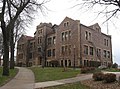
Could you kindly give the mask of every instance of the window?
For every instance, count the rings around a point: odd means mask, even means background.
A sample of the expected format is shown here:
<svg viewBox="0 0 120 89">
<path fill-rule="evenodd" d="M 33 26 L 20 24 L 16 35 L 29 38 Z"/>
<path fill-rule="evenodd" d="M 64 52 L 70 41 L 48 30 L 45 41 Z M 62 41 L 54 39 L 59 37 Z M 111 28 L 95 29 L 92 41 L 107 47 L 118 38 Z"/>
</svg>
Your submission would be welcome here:
<svg viewBox="0 0 120 89">
<path fill-rule="evenodd" d="M 53 49 L 53 56 L 55 56 L 55 49 Z"/>
<path fill-rule="evenodd" d="M 38 37 L 38 44 L 42 43 L 42 37 Z"/>
<path fill-rule="evenodd" d="M 64 22 L 64 25 L 63 23 L 64 27 L 65 27 L 69 26 L 69 22 L 67 21 L 68 22 Z"/>
<path fill-rule="evenodd" d="M 71 64 L 71 60 L 68 60 L 68 65 L 70 68 Z"/>
<path fill-rule="evenodd" d="M 68 47 L 66 44 L 65 49 L 65 53 L 67 53 Z"/>
<path fill-rule="evenodd" d="M 90 55 L 93 55 L 94 54 L 93 49 L 93 47 L 90 47 Z"/>
<path fill-rule="evenodd" d="M 42 43 L 42 37 L 40 37 L 39 42 Z"/>
<path fill-rule="evenodd" d="M 24 49 L 24 44 L 22 44 L 22 49 Z"/>
<path fill-rule="evenodd" d="M 40 34 L 40 30 L 38 30 L 38 34 Z"/>
<path fill-rule="evenodd" d="M 32 59 L 32 53 L 29 53 L 29 59 Z"/>
<path fill-rule="evenodd" d="M 62 46 L 61 51 L 62 54 L 64 54 L 65 50 L 65 48 L 66 47 Z"/>
<path fill-rule="evenodd" d="M 104 44 L 106 47 L 106 39 L 104 39 Z"/>
<path fill-rule="evenodd" d="M 71 53 L 71 45 L 69 45 L 69 56 Z"/>
<path fill-rule="evenodd" d="M 62 41 L 64 41 L 64 38 L 65 36 L 63 31 L 62 36 Z"/>
<path fill-rule="evenodd" d="M 53 40 L 53 44 L 56 44 L 56 39 L 54 35 Z"/>
<path fill-rule="evenodd" d="M 41 52 L 41 48 L 38 48 L 38 52 Z"/>
<path fill-rule="evenodd" d="M 33 43 L 30 43 L 30 50 L 34 49 L 33 48 Z"/>
<path fill-rule="evenodd" d="M 89 32 L 85 31 L 85 39 L 88 40 L 88 33 Z"/>
<path fill-rule="evenodd" d="M 69 39 L 68 38 L 68 35 L 66 31 L 65 33 L 65 40 Z"/>
<path fill-rule="evenodd" d="M 105 46 L 109 46 L 109 40 L 108 39 L 104 39 L 104 44 Z"/>
<path fill-rule="evenodd" d="M 22 48 L 22 45 L 18 45 L 18 48 L 21 52 Z"/>
<path fill-rule="evenodd" d="M 34 49 L 35 47 L 35 41 L 34 43 Z"/>
<path fill-rule="evenodd" d="M 51 40 L 53 39 L 49 38 L 48 39 L 48 45 L 51 45 Z"/>
<path fill-rule="evenodd" d="M 88 46 L 84 45 L 84 54 L 87 54 L 88 56 Z"/>
<path fill-rule="evenodd" d="M 41 34 L 43 31 L 43 29 L 41 29 L 40 32 Z"/>
<path fill-rule="evenodd" d="M 64 27 L 66 27 L 66 21 L 64 24 Z"/>
<path fill-rule="evenodd" d="M 101 49 L 98 49 L 97 47 L 97 57 L 100 57 L 101 55 Z"/>
<path fill-rule="evenodd" d="M 47 51 L 48 57 L 51 57 L 51 49 Z"/>
<path fill-rule="evenodd" d="M 30 47 L 34 46 L 33 45 L 33 43 L 30 43 Z"/>
<path fill-rule="evenodd" d="M 61 60 L 61 66 L 63 66 L 63 60 Z"/>
<path fill-rule="evenodd" d="M 69 22 L 67 22 L 66 25 L 69 26 Z"/>
<path fill-rule="evenodd" d="M 85 39 L 91 41 L 92 40 L 92 36 L 91 32 L 85 31 Z"/>
<path fill-rule="evenodd" d="M 91 33 L 89 31 L 89 41 L 91 41 Z"/>
<path fill-rule="evenodd" d="M 40 38 L 38 36 L 38 43 L 39 45 L 39 40 Z"/>
<path fill-rule="evenodd" d="M 110 51 L 107 51 L 107 58 L 110 58 Z"/>
<path fill-rule="evenodd" d="M 38 34 L 42 34 L 43 30 L 44 29 L 40 29 L 39 31 L 38 29 Z"/>
<path fill-rule="evenodd" d="M 108 46 L 108 45 L 108 39 L 106 43 L 107 43 L 106 45 Z"/>
<path fill-rule="evenodd" d="M 69 31 L 69 40 L 71 37 L 71 31 Z"/>
<path fill-rule="evenodd" d="M 107 57 L 106 52 L 106 50 L 103 51 L 103 56 L 106 58 Z"/>
</svg>

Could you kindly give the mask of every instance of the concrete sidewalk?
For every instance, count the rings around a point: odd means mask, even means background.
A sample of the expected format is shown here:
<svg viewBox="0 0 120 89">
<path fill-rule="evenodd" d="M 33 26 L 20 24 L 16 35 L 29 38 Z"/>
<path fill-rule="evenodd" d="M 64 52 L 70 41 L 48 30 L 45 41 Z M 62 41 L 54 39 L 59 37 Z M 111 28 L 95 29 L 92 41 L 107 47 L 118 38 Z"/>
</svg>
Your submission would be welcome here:
<svg viewBox="0 0 120 89">
<path fill-rule="evenodd" d="M 35 78 L 34 80 L 34 75 L 32 71 L 30 69 L 19 67 L 17 67 L 19 70 L 18 74 L 10 81 L 6 84 L 4 86 L 0 87 L 0 89 L 34 89 L 34 82 Z"/>
<path fill-rule="evenodd" d="M 94 74 L 84 74 L 82 75 L 81 75 L 77 77 L 72 78 L 64 79 L 53 81 L 49 81 L 43 82 L 35 83 L 35 89 L 41 89 L 47 87 L 60 85 L 64 84 L 77 82 L 89 79 L 92 79 L 92 75 Z M 105 71 L 102 73 L 112 73 L 116 74 L 118 80 L 119 75 L 120 77 L 120 72 L 105 72 Z"/>
<path fill-rule="evenodd" d="M 65 79 L 60 80 L 52 81 L 43 82 L 35 83 L 35 89 L 40 89 L 41 88 L 53 86 L 65 84 L 70 83 L 78 82 L 84 80 L 91 79 L 92 78 L 92 74 L 86 74 L 88 75 L 84 75 L 77 77 Z"/>
</svg>

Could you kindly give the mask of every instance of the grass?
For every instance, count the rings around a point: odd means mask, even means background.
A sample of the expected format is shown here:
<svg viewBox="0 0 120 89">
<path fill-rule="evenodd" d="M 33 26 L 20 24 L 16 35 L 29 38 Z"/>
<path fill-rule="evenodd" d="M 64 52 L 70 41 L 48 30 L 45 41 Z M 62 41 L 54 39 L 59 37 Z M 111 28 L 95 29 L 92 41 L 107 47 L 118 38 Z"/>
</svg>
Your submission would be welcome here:
<svg viewBox="0 0 120 89">
<path fill-rule="evenodd" d="M 15 69 L 10 69 L 9 73 L 10 71 L 10 75 L 8 76 L 2 76 L 2 67 L 0 67 L 0 86 L 1 86 L 6 83 L 17 74 L 18 71 L 15 67 Z"/>
<path fill-rule="evenodd" d="M 120 72 L 120 69 L 112 68 L 107 68 L 109 69 L 105 69 L 105 71 L 114 72 Z"/>
<path fill-rule="evenodd" d="M 58 86 L 45 88 L 46 89 L 88 89 L 90 88 L 83 85 L 79 82 L 76 83 L 68 84 Z"/>
<path fill-rule="evenodd" d="M 30 69 L 34 72 L 35 76 L 35 81 L 38 82 L 50 81 L 63 79 L 68 78 L 74 77 L 78 74 L 80 74 L 80 70 L 73 70 L 72 68 L 68 68 L 66 72 L 63 72 L 63 68 L 56 68 L 48 67 L 43 69 L 43 68 L 38 67 L 34 67 Z"/>
</svg>

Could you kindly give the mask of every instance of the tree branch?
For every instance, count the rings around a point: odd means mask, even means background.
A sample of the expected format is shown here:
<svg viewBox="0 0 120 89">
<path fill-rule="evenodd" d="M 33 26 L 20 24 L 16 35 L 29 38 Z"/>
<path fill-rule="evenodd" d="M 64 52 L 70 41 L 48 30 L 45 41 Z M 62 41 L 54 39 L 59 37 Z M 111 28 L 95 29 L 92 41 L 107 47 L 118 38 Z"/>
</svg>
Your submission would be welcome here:
<svg viewBox="0 0 120 89">
<path fill-rule="evenodd" d="M 13 7 L 17 9 L 19 8 L 12 2 L 14 0 L 10 1 L 12 0 L 9 0 Z"/>
<path fill-rule="evenodd" d="M 12 19 L 11 12 L 11 6 L 9 1 L 7 0 L 8 7 L 8 11 L 10 19 Z"/>
</svg>

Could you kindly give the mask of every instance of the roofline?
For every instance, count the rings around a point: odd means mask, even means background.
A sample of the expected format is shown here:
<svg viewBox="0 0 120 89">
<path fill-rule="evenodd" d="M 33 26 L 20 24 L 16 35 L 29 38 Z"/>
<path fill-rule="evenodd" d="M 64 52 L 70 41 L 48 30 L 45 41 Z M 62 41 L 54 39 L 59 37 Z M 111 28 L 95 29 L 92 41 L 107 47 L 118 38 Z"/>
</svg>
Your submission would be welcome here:
<svg viewBox="0 0 120 89">
<path fill-rule="evenodd" d="M 111 35 L 108 35 L 102 32 L 101 33 L 101 34 L 106 36 L 110 38 L 111 38 Z M 79 25 L 81 25 L 92 30 L 95 30 L 85 25 L 81 24 Z"/>
</svg>

